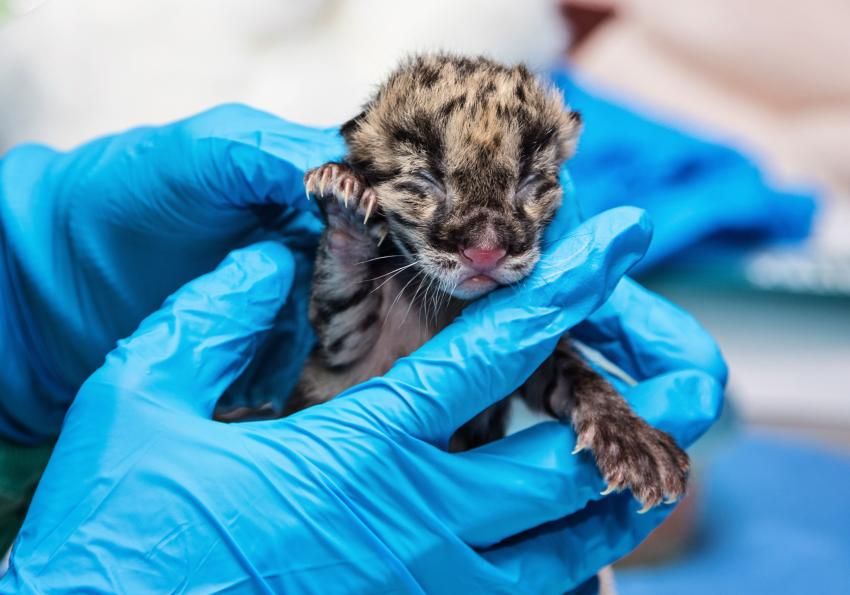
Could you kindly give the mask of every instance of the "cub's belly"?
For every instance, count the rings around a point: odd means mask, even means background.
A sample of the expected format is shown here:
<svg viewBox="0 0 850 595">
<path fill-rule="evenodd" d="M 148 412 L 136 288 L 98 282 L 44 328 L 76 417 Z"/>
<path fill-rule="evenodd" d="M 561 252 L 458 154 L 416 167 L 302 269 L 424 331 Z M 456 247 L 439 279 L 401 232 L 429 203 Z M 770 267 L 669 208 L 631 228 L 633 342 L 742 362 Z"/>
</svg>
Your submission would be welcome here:
<svg viewBox="0 0 850 595">
<path fill-rule="evenodd" d="M 411 297 L 403 293 L 403 285 L 393 280 L 379 289 L 382 293 L 381 304 L 375 324 L 379 326 L 379 334 L 367 351 L 366 355 L 349 367 L 329 373 L 325 370 L 314 369 L 307 375 L 312 379 L 311 388 L 314 393 L 321 395 L 321 400 L 327 400 L 355 385 L 386 373 L 397 360 L 410 354 L 432 337 L 438 330 L 436 324 L 445 324 L 444 315 L 435 322 L 434 311 L 418 300 L 412 301 Z"/>
</svg>

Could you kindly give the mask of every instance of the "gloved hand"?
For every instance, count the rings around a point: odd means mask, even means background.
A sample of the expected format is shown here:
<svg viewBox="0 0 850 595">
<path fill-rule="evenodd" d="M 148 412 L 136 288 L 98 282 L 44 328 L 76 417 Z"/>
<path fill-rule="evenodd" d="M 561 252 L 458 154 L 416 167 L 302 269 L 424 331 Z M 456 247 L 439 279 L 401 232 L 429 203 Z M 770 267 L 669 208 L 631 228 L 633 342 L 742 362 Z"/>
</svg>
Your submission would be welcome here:
<svg viewBox="0 0 850 595">
<path fill-rule="evenodd" d="M 233 253 L 217 270 L 185 286 L 109 355 L 104 366 L 85 382 L 68 413 L 63 430 L 13 550 L 10 570 L 0 585 L 5 593 L 70 589 L 132 593 L 187 591 L 326 593 L 419 592 L 562 593 L 583 583 L 605 564 L 625 554 L 670 512 L 667 505 L 638 516 L 639 504 L 627 493 L 602 498 L 603 482 L 590 456 L 570 454 L 576 437 L 566 424 L 545 423 L 467 453 L 449 454 L 441 447 L 458 426 L 519 386 L 552 351 L 560 335 L 585 319 L 614 291 L 599 317 L 582 324 L 583 337 L 641 380 L 625 394 L 639 412 L 687 445 L 706 429 L 719 411 L 724 367 L 712 341 L 688 316 L 621 277 L 647 248 L 649 229 L 640 211 L 626 208 L 600 214 L 548 248 L 535 272 L 518 287 L 496 291 L 467 308 L 459 319 L 384 376 L 354 387 L 335 400 L 280 420 L 227 425 L 209 420 L 216 400 L 255 354 L 292 284 L 293 256 L 278 244 L 263 243 Z"/>
<path fill-rule="evenodd" d="M 98 367 L 119 338 L 127 336 L 176 289 L 189 280 L 213 269 L 229 251 L 274 233 L 291 249 L 295 262 L 295 288 L 275 330 L 280 336 L 266 345 L 287 351 L 262 354 L 234 392 L 234 404 L 251 405 L 287 395 L 312 344 L 306 313 L 310 271 L 319 225 L 303 192 L 303 170 L 342 156 L 345 147 L 336 130 L 302 127 L 245 107 L 231 104 L 167 126 L 140 128 L 94 141 L 66 154 L 31 144 L 13 149 L 0 160 L 0 351 L 5 355 L 0 375 L 0 438 L 22 443 L 36 443 L 56 437 L 67 407 L 84 380 Z"/>
</svg>

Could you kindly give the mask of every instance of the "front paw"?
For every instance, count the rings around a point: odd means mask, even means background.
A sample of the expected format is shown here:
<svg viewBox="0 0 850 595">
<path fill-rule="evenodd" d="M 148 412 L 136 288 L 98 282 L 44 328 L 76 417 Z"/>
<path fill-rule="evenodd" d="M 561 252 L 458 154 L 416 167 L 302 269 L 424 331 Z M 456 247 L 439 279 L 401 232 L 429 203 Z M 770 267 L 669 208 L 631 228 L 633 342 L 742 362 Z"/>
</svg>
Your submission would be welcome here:
<svg viewBox="0 0 850 595">
<path fill-rule="evenodd" d="M 363 177 L 346 165 L 335 163 L 327 163 L 306 173 L 304 181 L 308 197 L 315 198 L 320 206 L 332 231 L 329 237 L 344 241 L 346 237 L 369 238 L 378 247 L 386 237 L 387 229 L 386 223 L 378 213 L 378 198 L 376 193 L 367 183 Z"/>
<path fill-rule="evenodd" d="M 608 485 L 603 495 L 628 488 L 643 505 L 641 512 L 645 512 L 663 501 L 669 503 L 675 502 L 685 494 L 690 465 L 688 456 L 668 434 L 651 426 L 638 416 L 633 414 L 624 419 L 600 419 L 579 429 L 576 452 L 588 448 L 593 452 L 598 466 Z"/>
</svg>

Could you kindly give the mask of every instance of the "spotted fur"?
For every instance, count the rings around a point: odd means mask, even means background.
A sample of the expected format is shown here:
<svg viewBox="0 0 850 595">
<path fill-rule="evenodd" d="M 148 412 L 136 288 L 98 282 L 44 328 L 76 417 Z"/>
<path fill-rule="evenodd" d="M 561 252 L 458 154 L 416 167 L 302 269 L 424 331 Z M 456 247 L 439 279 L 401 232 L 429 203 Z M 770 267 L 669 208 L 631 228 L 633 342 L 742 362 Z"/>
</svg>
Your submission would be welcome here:
<svg viewBox="0 0 850 595">
<path fill-rule="evenodd" d="M 542 234 L 563 200 L 558 171 L 575 150 L 582 120 L 566 108 L 560 94 L 538 81 L 524 66 L 504 66 L 484 58 L 432 55 L 413 58 L 394 71 L 359 115 L 341 128 L 349 150 L 344 163 L 329 163 L 307 173 L 304 185 L 323 210 L 328 226 L 319 245 L 310 314 L 319 341 L 289 406 L 288 413 L 327 400 L 351 386 L 387 371 L 395 360 L 410 353 L 452 320 L 467 302 L 501 285 L 509 285 L 525 278 L 539 259 Z M 566 336 L 553 354 L 517 393 L 530 407 L 574 424 L 579 447 L 591 450 L 611 489 L 629 488 L 646 507 L 680 497 L 686 488 L 688 458 L 668 435 L 649 426 L 633 412 L 612 386 L 577 355 Z M 453 438 L 452 449 L 470 449 L 505 435 L 508 402 L 501 402 L 467 424 Z M 468 247 L 505 251 L 498 263 L 481 275 L 464 255 Z"/>
</svg>

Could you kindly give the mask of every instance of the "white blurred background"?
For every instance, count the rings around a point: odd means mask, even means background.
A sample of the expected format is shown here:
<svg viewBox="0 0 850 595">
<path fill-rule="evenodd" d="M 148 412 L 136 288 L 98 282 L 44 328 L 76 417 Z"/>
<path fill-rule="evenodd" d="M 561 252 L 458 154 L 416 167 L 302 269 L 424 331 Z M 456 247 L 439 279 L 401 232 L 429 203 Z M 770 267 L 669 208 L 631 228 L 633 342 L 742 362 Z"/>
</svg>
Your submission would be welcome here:
<svg viewBox="0 0 850 595">
<path fill-rule="evenodd" d="M 0 146 L 35 139 L 67 148 L 97 135 L 144 123 L 174 120 L 222 102 L 241 101 L 303 123 L 328 125 L 340 123 L 354 115 L 373 87 L 408 52 L 440 48 L 469 53 L 487 53 L 506 61 L 528 61 L 540 68 L 552 64 L 566 49 L 566 28 L 555 3 L 548 0 L 482 0 L 410 2 L 387 0 L 178 0 L 48 0 L 21 17 L 8 19 L 0 31 L 0 104 L 6 107 L 0 115 Z"/>
</svg>

